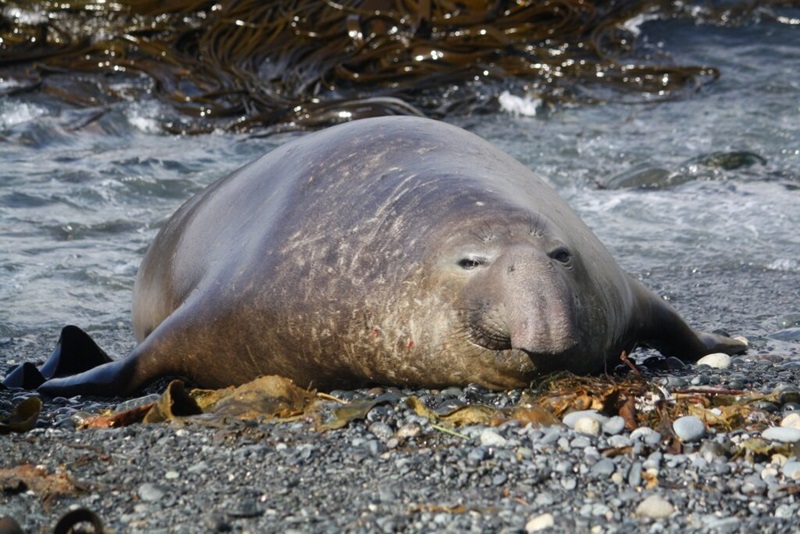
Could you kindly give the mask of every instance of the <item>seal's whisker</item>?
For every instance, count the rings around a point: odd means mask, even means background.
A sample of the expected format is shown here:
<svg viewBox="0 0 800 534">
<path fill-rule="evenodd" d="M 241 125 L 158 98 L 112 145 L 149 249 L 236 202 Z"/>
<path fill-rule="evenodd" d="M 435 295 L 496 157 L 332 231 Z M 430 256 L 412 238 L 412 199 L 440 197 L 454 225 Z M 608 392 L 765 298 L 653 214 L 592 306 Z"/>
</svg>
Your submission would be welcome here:
<svg viewBox="0 0 800 534">
<path fill-rule="evenodd" d="M 533 214 L 529 214 L 529 218 L 530 228 L 529 233 L 533 236 L 539 238 L 543 237 L 545 234 L 545 224 L 542 219 L 541 214 L 537 213 L 535 214 L 535 218 Z"/>
</svg>

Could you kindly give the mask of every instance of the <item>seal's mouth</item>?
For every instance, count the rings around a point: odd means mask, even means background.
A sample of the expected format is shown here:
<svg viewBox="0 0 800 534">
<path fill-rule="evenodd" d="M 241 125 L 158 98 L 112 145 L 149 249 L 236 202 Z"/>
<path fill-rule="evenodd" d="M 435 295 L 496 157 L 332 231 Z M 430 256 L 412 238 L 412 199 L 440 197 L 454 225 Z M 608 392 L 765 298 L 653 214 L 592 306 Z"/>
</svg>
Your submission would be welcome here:
<svg viewBox="0 0 800 534">
<path fill-rule="evenodd" d="M 461 310 L 462 315 L 461 320 L 466 337 L 469 342 L 483 349 L 494 351 L 506 351 L 513 349 L 509 328 L 499 319 L 499 314 L 491 312 L 484 304 Z"/>
<path fill-rule="evenodd" d="M 531 327 L 531 322 L 526 322 L 527 327 L 515 335 L 505 322 L 500 321 L 495 314 L 487 313 L 485 309 L 468 311 L 464 324 L 468 341 L 484 349 L 494 351 L 503 351 L 518 350 L 527 354 L 532 360 L 537 361 L 545 357 L 563 354 L 572 351 L 578 344 L 578 340 L 573 331 L 556 322 L 544 322 L 538 326 Z"/>
<path fill-rule="evenodd" d="M 470 342 L 483 348 L 494 351 L 504 351 L 513 349 L 510 336 L 509 334 L 501 330 L 484 328 L 480 325 L 473 324 L 468 326 L 467 330 L 468 334 L 468 338 Z"/>
</svg>

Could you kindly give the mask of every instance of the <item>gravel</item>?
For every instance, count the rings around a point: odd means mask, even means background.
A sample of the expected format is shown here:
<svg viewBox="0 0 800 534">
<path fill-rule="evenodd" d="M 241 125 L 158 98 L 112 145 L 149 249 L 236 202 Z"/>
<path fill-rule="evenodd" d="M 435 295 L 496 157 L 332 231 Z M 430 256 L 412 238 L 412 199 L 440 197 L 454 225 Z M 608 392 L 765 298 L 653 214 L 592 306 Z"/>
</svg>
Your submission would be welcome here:
<svg viewBox="0 0 800 534">
<path fill-rule="evenodd" d="M 270 423 L 232 421 L 210 426 L 194 420 L 165 424 L 137 425 L 116 429 L 75 431 L 69 423 L 77 412 L 110 407 L 105 401 L 45 399 L 45 413 L 38 429 L 2 437 L 2 468 L 32 463 L 52 474 L 65 473 L 77 489 L 47 499 L 41 491 L 4 491 L 0 515 L 12 515 L 29 532 L 45 531 L 74 506 L 90 508 L 117 532 L 266 532 L 287 531 L 308 532 L 478 531 L 536 532 L 552 524 L 555 530 L 613 532 L 646 531 L 785 531 L 800 524 L 796 492 L 800 460 L 776 454 L 734 458 L 724 445 L 760 436 L 780 442 L 791 440 L 782 433 L 800 433 L 796 428 L 772 426 L 762 432 L 745 430 L 714 434 L 697 417 L 687 416 L 674 421 L 675 434 L 686 444 L 682 453 L 670 453 L 667 438 L 646 426 L 630 431 L 608 424 L 613 418 L 583 414 L 572 429 L 564 424 L 539 429 L 510 420 L 493 427 L 474 425 L 457 429 L 458 435 L 440 431 L 401 402 L 410 395 L 426 398 L 430 407 L 443 403 L 448 395 L 495 405 L 511 405 L 521 392 L 481 393 L 457 390 L 397 390 L 399 401 L 335 431 L 317 432 L 310 420 Z M 773 380 L 798 380 L 799 370 L 788 376 L 779 362 L 771 362 L 751 384 L 766 391 Z M 754 364 L 751 358 L 734 358 L 731 370 L 713 370 L 713 381 L 722 382 Z M 5 403 L 28 394 L 0 392 Z M 354 398 L 376 396 L 378 390 L 357 390 Z M 685 375 L 712 370 L 687 366 Z M 581 424 L 591 424 L 592 432 L 580 432 Z"/>
<path fill-rule="evenodd" d="M 94 511 L 111 531 L 124 532 L 535 532 L 548 528 L 562 532 L 790 532 L 800 526 L 798 428 L 800 369 L 797 343 L 768 338 L 777 318 L 796 312 L 800 274 L 742 269 L 736 277 L 709 278 L 703 289 L 736 307 L 746 301 L 735 289 L 748 280 L 749 306 L 758 301 L 759 312 L 725 313 L 722 304 L 705 294 L 703 310 L 690 298 L 678 306 L 690 321 L 711 316 L 752 340 L 749 354 L 732 358 L 728 369 L 702 365 L 668 366 L 665 371 L 645 370 L 645 378 L 671 392 L 704 387 L 778 394 L 758 406 L 741 426 L 724 432 L 701 422 L 703 434 L 687 437 L 680 428 L 626 428 L 623 418 L 595 412 L 570 417 L 594 421 L 589 432 L 579 432 L 565 424 L 537 428 L 510 419 L 495 426 L 472 425 L 445 432 L 411 410 L 403 400 L 413 394 L 436 412 L 478 402 L 495 406 L 515 406 L 522 391 L 490 392 L 475 386 L 437 390 L 389 390 L 394 401 L 375 406 L 365 417 L 338 430 L 319 433 L 307 419 L 278 423 L 191 420 L 99 430 L 75 430 L 77 418 L 115 407 L 125 399 L 45 399 L 38 427 L 26 433 L 0 436 L 0 470 L 32 464 L 52 481 L 69 480 L 68 489 L 14 486 L 1 477 L 0 516 L 11 516 L 28 532 L 50 532 L 60 517 L 77 506 Z M 39 361 L 47 355 L 55 337 L 45 332 L 27 337 L 0 340 L 4 373 L 13 361 Z M 132 336 L 125 328 L 98 334 L 98 341 L 113 354 L 124 354 Z M 6 413 L 30 392 L 0 391 L 0 411 Z M 387 389 L 330 392 L 349 401 L 387 393 Z M 692 293 L 691 277 L 674 276 L 673 294 Z M 763 438 L 771 449 L 734 454 L 744 443 Z"/>
</svg>

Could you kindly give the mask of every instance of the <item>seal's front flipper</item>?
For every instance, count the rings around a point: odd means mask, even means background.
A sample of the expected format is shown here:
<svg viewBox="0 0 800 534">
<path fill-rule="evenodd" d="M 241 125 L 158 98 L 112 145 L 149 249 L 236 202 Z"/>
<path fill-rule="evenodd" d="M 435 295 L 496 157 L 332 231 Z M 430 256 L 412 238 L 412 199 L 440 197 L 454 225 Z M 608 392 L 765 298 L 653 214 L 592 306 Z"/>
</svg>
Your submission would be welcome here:
<svg viewBox="0 0 800 534">
<path fill-rule="evenodd" d="M 633 278 L 632 288 L 637 296 L 638 306 L 634 319 L 637 325 L 637 342 L 657 350 L 666 356 L 674 356 L 685 361 L 695 361 L 705 355 L 718 352 L 729 354 L 737 354 L 747 351 L 747 344 L 737 339 L 718 334 L 699 331 L 689 327 L 676 311 L 656 295 Z"/>
<path fill-rule="evenodd" d="M 743 353 L 747 351 L 747 344 L 739 340 L 725 335 L 694 330 L 695 334 L 702 343 L 706 346 L 706 350 L 705 354 L 717 353 L 721 352 L 731 355 Z"/>
<path fill-rule="evenodd" d="M 112 361 L 110 357 L 99 347 L 89 335 L 76 326 L 68 325 L 62 329 L 59 339 L 53 351 L 47 361 L 38 369 L 30 363 L 25 363 L 13 369 L 3 381 L 4 386 L 28 389 L 36 389 L 44 382 L 53 378 L 75 375 Z"/>
<path fill-rule="evenodd" d="M 694 330 L 684 323 L 676 313 L 676 315 L 682 324 L 676 322 L 662 323 L 662 328 L 660 333 L 642 341 L 643 344 L 657 350 L 663 355 L 676 357 L 686 362 L 695 362 L 703 356 L 714 353 L 724 353 L 730 355 L 744 353 L 747 349 L 747 344 L 737 339 L 718 334 Z"/>
</svg>

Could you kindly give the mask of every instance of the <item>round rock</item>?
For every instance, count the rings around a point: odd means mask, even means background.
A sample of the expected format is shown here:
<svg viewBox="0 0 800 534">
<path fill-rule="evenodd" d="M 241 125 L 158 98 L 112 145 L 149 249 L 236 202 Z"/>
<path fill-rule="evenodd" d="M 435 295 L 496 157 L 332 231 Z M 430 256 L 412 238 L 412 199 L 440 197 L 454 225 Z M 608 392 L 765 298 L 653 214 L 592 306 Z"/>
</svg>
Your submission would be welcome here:
<svg viewBox="0 0 800 534">
<path fill-rule="evenodd" d="M 728 354 L 722 353 L 712 353 L 701 358 L 697 361 L 697 365 L 704 365 L 718 369 L 728 369 L 731 364 L 731 358 Z"/>
<path fill-rule="evenodd" d="M 588 417 L 583 417 L 574 422 L 574 430 L 577 432 L 593 436 L 599 436 L 602 430 L 601 423 L 594 418 Z"/>
<path fill-rule="evenodd" d="M 549 513 L 545 513 L 531 518 L 527 523 L 525 527 L 526 532 L 529 533 L 539 532 L 546 529 L 552 528 L 555 524 L 553 515 Z"/>
<path fill-rule="evenodd" d="M 602 425 L 609 419 L 595 410 L 582 410 L 569 413 L 562 419 L 563 424 L 570 428 L 574 429 L 577 421 L 583 418 L 590 418 L 595 420 Z"/>
<path fill-rule="evenodd" d="M 482 432 L 480 436 L 480 441 L 482 446 L 489 447 L 503 447 L 507 444 L 507 440 L 498 433 L 488 429 Z"/>
<path fill-rule="evenodd" d="M 791 412 L 781 420 L 780 426 L 786 428 L 800 429 L 800 413 L 795 412 Z"/>
<path fill-rule="evenodd" d="M 790 460 L 785 463 L 782 467 L 782 472 L 787 478 L 792 480 L 796 480 L 800 479 L 800 461 L 794 460 Z"/>
<path fill-rule="evenodd" d="M 656 442 L 660 441 L 661 437 L 660 433 L 651 428 L 647 427 L 640 427 L 633 430 L 630 436 L 632 440 L 638 440 L 650 443 Z"/>
<path fill-rule="evenodd" d="M 800 441 L 800 428 L 776 427 L 770 427 L 762 432 L 762 437 L 767 440 L 788 443 L 795 443 Z"/>
<path fill-rule="evenodd" d="M 140 485 L 138 489 L 138 494 L 142 501 L 148 502 L 152 502 L 160 500 L 164 495 L 164 489 L 156 484 L 149 483 L 145 483 Z"/>
<path fill-rule="evenodd" d="M 613 416 L 606 421 L 602 426 L 604 432 L 609 435 L 613 436 L 621 433 L 625 428 L 625 420 L 620 416 Z"/>
<path fill-rule="evenodd" d="M 674 421 L 673 425 L 673 429 L 676 435 L 684 442 L 693 442 L 702 439 L 706 434 L 706 427 L 702 420 L 694 416 L 683 416 Z"/>
<path fill-rule="evenodd" d="M 674 511 L 673 505 L 666 499 L 658 495 L 652 495 L 648 497 L 638 505 L 635 512 L 636 516 L 643 518 L 661 519 L 669 517 Z"/>
</svg>

